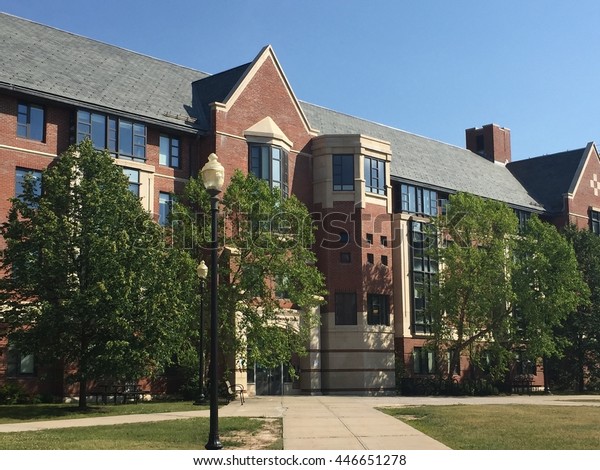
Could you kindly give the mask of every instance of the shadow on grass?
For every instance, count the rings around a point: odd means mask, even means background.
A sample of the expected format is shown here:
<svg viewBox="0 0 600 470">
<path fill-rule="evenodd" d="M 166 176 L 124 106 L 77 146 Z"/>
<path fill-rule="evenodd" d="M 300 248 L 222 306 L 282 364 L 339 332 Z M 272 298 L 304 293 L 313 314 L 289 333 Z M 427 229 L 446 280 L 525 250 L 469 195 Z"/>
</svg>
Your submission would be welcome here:
<svg viewBox="0 0 600 470">
<path fill-rule="evenodd" d="M 6 405 L 0 406 L 0 419 L 5 419 L 17 421 L 24 421 L 65 418 L 80 417 L 89 415 L 100 416 L 104 414 L 108 414 L 106 407 L 98 406 L 89 406 L 86 408 L 79 408 L 78 405 L 47 405 L 42 404 L 38 405 Z"/>
</svg>

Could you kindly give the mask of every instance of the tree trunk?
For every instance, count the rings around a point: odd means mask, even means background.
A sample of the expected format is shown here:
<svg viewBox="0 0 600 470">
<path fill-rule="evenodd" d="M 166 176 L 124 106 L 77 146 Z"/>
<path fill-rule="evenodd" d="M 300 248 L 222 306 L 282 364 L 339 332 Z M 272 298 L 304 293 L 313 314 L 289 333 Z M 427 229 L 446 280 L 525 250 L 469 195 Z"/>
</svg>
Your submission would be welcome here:
<svg viewBox="0 0 600 470">
<path fill-rule="evenodd" d="M 79 409 L 83 409 L 87 408 L 87 379 L 83 378 L 79 380 Z"/>
</svg>

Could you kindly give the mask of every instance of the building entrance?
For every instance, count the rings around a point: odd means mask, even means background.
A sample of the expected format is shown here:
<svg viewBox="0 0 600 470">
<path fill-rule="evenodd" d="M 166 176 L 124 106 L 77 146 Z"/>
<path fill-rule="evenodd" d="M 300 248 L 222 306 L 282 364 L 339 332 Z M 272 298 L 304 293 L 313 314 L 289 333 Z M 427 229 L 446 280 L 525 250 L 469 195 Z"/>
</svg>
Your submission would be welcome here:
<svg viewBox="0 0 600 470">
<path fill-rule="evenodd" d="M 255 377 L 256 395 L 281 395 L 283 390 L 283 380 L 284 376 L 283 371 L 283 365 L 280 365 L 273 368 L 266 368 L 256 363 L 256 373 Z"/>
</svg>

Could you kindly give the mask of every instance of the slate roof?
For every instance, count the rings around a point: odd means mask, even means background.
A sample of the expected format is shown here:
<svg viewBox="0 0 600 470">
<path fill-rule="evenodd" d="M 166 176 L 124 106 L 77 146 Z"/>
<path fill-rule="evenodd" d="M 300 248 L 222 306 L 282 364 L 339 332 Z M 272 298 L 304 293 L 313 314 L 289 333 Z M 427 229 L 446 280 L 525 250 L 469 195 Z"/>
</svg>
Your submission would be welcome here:
<svg viewBox="0 0 600 470">
<path fill-rule="evenodd" d="M 197 127 L 192 122 L 201 117 L 192 104 L 192 83 L 208 76 L 208 74 L 140 54 L 6 14 L 0 13 L 0 42 L 2 49 L 0 56 L 0 86 L 6 86 L 49 97 L 58 97 L 62 100 L 69 99 L 76 103 L 122 112 L 187 128 Z"/>
<path fill-rule="evenodd" d="M 191 131 L 210 129 L 209 103 L 223 102 L 252 64 L 246 64 L 218 74 L 211 75 L 6 14 L 0 13 L 0 43 L 3 47 L 0 56 L 0 86 L 75 104 L 134 116 Z M 533 210 L 543 210 L 539 202 L 554 209 L 553 184 L 543 188 L 528 180 L 535 177 L 535 170 L 528 170 L 526 165 L 511 164 L 512 172 L 506 167 L 492 163 L 467 150 L 304 102 L 299 102 L 311 126 L 324 134 L 363 134 L 390 142 L 393 154 L 391 168 L 392 177 L 452 192 L 464 191 Z M 567 172 L 558 168 L 555 176 Z"/>
<path fill-rule="evenodd" d="M 323 134 L 363 134 L 390 142 L 392 151 L 391 176 L 440 189 L 445 189 L 451 192 L 462 191 L 514 205 L 539 211 L 543 209 L 506 167 L 491 162 L 471 151 L 369 121 L 347 115 L 301 101 L 302 107 L 313 127 Z"/>
<path fill-rule="evenodd" d="M 586 155 L 585 148 L 569 151 L 512 162 L 507 165 L 508 169 L 544 207 L 549 213 L 560 213 L 563 209 L 563 195 L 569 192 L 570 187 L 582 160 Z"/>
<path fill-rule="evenodd" d="M 197 125 L 205 130 L 210 128 L 210 104 L 216 102 L 223 103 L 229 94 L 251 65 L 250 63 L 213 75 L 207 77 L 197 81 L 192 84 L 193 96 L 193 107 L 198 118 Z"/>
</svg>

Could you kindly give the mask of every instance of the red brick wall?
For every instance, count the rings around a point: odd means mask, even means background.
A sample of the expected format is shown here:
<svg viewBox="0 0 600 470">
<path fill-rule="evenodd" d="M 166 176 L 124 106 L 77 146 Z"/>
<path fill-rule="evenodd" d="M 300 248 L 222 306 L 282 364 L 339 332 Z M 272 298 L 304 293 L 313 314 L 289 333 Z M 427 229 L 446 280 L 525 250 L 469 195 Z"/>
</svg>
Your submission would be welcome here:
<svg viewBox="0 0 600 470">
<path fill-rule="evenodd" d="M 295 195 L 305 203 L 310 205 L 312 201 L 312 169 L 309 157 L 297 154 L 298 151 L 310 153 L 310 136 L 286 87 L 273 62 L 269 57 L 260 67 L 228 111 L 217 110 L 215 114 L 216 131 L 240 137 L 238 139 L 221 134 L 216 136 L 215 149 L 221 163 L 225 168 L 227 184 L 235 169 L 240 169 L 246 174 L 248 170 L 248 147 L 243 135 L 244 131 L 268 116 L 272 118 L 282 131 L 293 143 L 293 151 L 289 153 L 289 175 L 290 193 Z"/>
<path fill-rule="evenodd" d="M 573 199 L 569 199 L 567 208 L 570 222 L 576 224 L 579 228 L 586 229 L 590 229 L 589 218 L 589 211 L 592 206 L 600 210 L 600 189 L 596 189 L 598 195 L 594 194 L 594 189 L 591 185 L 591 181 L 594 181 L 594 175 L 600 186 L 600 162 L 598 158 L 598 154 L 593 150 L 589 156 Z"/>
<path fill-rule="evenodd" d="M 390 313 L 393 313 L 392 282 L 391 215 L 386 213 L 386 207 L 370 204 L 364 209 L 357 208 L 353 202 L 337 202 L 332 209 L 321 209 L 320 205 L 314 207 L 324 225 L 318 229 L 316 248 L 319 269 L 325 274 L 329 293 L 329 311 L 334 311 L 334 292 L 357 292 L 358 311 L 366 311 L 367 292 L 390 295 Z M 349 233 L 349 242 L 345 245 L 337 241 L 342 231 Z M 340 263 L 340 255 L 343 251 L 350 253 L 351 263 Z M 367 244 L 366 233 L 373 234 L 373 245 Z M 380 256 L 388 256 L 388 265 L 383 267 Z M 381 236 L 387 237 L 387 247 L 381 246 Z M 373 254 L 374 264 L 367 263 L 368 253 Z"/>
</svg>

